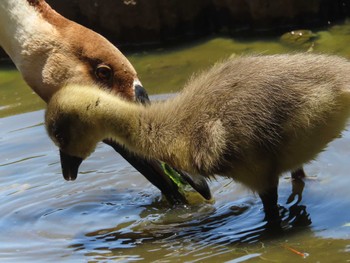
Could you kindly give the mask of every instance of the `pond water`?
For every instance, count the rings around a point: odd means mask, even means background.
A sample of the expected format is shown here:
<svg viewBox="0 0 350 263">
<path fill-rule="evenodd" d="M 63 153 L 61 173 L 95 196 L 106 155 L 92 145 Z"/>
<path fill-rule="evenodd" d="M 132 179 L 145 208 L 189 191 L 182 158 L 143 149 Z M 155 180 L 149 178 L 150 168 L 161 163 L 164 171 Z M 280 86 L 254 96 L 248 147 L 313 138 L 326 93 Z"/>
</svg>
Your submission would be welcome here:
<svg viewBox="0 0 350 263">
<path fill-rule="evenodd" d="M 258 197 L 240 185 L 226 179 L 218 178 L 209 183 L 215 200 L 213 204 L 194 204 L 190 206 L 170 207 L 162 198 L 159 191 L 154 187 L 108 146 L 100 144 L 96 152 L 83 163 L 78 179 L 73 182 L 65 182 L 61 174 L 58 151 L 48 138 L 43 125 L 44 105 L 24 83 L 15 69 L 3 68 L 0 72 L 0 217 L 0 262 L 129 262 L 133 261 L 162 262 L 350 262 L 350 164 L 349 160 L 350 146 L 350 132 L 345 131 L 342 137 L 336 140 L 314 161 L 305 167 L 308 177 L 304 185 L 300 182 L 295 187 L 304 188 L 301 203 L 285 204 L 292 191 L 292 184 L 288 174 L 281 176 L 279 191 L 279 202 L 284 215 L 284 229 L 272 233 L 264 228 L 262 205 Z M 225 38 L 206 39 L 187 46 L 128 54 L 149 94 L 164 94 L 176 92 L 193 72 L 207 67 L 216 61 L 232 55 L 253 53 L 266 54 L 301 51 L 329 53 L 350 57 L 350 24 L 346 23 L 314 32 L 316 36 L 304 43 L 284 43 L 279 38 L 242 40 Z"/>
</svg>

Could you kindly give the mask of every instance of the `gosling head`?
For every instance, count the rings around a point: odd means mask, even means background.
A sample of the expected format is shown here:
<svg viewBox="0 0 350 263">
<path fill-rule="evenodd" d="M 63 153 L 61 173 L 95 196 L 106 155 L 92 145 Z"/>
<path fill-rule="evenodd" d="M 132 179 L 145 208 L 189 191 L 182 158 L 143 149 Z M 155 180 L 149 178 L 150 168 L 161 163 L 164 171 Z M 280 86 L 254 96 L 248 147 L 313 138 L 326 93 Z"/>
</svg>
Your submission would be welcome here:
<svg viewBox="0 0 350 263">
<path fill-rule="evenodd" d="M 62 91 L 57 92 L 50 101 L 45 116 L 45 125 L 49 136 L 55 144 L 59 147 L 62 171 L 63 175 L 66 180 L 75 180 L 77 177 L 79 167 L 83 160 L 85 159 L 95 150 L 97 143 L 103 139 L 103 126 L 99 124 L 95 117 L 95 113 L 92 108 L 91 112 L 88 108 L 90 104 L 91 109 L 96 103 L 96 97 L 91 98 L 84 93 L 81 98 L 81 92 L 77 89 L 66 93 Z"/>
</svg>

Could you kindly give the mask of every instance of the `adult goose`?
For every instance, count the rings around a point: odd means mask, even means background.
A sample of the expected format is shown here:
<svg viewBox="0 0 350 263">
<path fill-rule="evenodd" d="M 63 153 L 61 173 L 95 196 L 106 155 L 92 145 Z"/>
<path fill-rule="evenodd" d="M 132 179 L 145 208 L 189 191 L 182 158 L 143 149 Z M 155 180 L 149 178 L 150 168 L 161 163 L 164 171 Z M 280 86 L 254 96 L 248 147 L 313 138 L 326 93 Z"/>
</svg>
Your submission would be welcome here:
<svg viewBox="0 0 350 263">
<path fill-rule="evenodd" d="M 333 56 L 306 54 L 293 55 L 245 56 L 227 60 L 192 78 L 181 92 L 174 98 L 145 107 L 131 103 L 121 98 L 108 96 L 109 94 L 92 86 L 69 85 L 56 93 L 48 105 L 45 119 L 48 134 L 57 146 L 65 153 L 81 160 L 89 156 L 98 142 L 109 136 L 132 151 L 147 158 L 159 159 L 199 177 L 221 175 L 234 179 L 258 193 L 262 200 L 267 220 L 274 223 L 279 217 L 277 202 L 277 192 L 279 177 L 283 172 L 296 170 L 304 164 L 314 159 L 344 128 L 350 112 L 350 62 L 345 59 Z M 76 97 L 84 97 L 79 102 Z"/>
<path fill-rule="evenodd" d="M 124 55 L 114 46 L 102 36 L 76 23 L 65 18 L 56 12 L 43 0 L 0 0 L 0 44 L 13 61 L 27 83 L 47 103 L 59 88 L 68 84 L 94 85 L 98 88 L 108 90 L 109 96 L 116 95 L 130 101 L 138 101 L 142 103 L 148 103 L 149 99 L 138 78 L 136 71 Z M 186 199 L 176 184 L 165 173 L 159 161 L 139 158 L 111 140 L 107 142 L 125 158 L 149 180 L 158 187 L 171 203 L 185 203 Z M 210 198 L 210 190 L 204 180 L 193 180 L 188 174 L 182 174 L 183 178 L 187 181 L 206 198 Z M 62 152 L 60 157 L 66 162 L 74 163 L 75 159 L 71 159 Z M 76 174 L 65 172 L 65 179 L 72 180 L 76 179 Z"/>
</svg>

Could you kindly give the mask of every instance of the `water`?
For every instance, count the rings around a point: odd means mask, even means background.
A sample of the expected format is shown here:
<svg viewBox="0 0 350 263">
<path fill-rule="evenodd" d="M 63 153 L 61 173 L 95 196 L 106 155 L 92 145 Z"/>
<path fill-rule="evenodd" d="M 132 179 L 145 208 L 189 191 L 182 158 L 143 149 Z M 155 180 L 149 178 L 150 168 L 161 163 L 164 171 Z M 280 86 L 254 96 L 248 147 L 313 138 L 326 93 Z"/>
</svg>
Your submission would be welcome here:
<svg viewBox="0 0 350 263">
<path fill-rule="evenodd" d="M 288 174 L 283 175 L 280 180 L 279 201 L 284 217 L 284 230 L 271 232 L 264 227 L 262 206 L 258 197 L 240 185 L 225 179 L 219 178 L 209 183 L 215 200 L 215 204 L 201 204 L 185 207 L 170 208 L 160 195 L 159 191 L 141 176 L 108 146 L 101 144 L 93 155 L 83 163 L 77 181 L 67 182 L 62 179 L 57 149 L 47 137 L 43 123 L 43 105 L 23 82 L 14 69 L 5 69 L 0 72 L 0 189 L 0 262 L 115 262 L 150 261 L 161 262 L 350 262 L 350 164 L 349 160 L 350 144 L 350 132 L 345 131 L 342 137 L 334 141 L 316 160 L 305 167 L 308 177 L 305 181 L 301 203 L 285 204 L 292 191 L 292 185 Z M 224 38 L 207 39 L 182 48 L 130 54 L 128 56 L 139 72 L 144 85 L 151 94 L 176 92 L 192 73 L 233 54 L 250 53 L 262 53 L 266 54 L 299 51 L 331 53 L 349 57 L 350 26 L 346 23 L 332 27 L 326 31 L 316 31 L 318 38 L 300 45 L 287 45 L 280 42 L 278 38 L 265 40 L 236 40 Z"/>
</svg>

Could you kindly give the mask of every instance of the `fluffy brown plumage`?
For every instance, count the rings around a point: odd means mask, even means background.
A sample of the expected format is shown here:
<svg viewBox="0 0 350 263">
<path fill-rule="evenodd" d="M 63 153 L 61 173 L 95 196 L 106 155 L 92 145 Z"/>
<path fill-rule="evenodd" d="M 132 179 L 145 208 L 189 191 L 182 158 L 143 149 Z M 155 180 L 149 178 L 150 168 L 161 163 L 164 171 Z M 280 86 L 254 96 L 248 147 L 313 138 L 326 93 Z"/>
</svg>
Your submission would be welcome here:
<svg viewBox="0 0 350 263">
<path fill-rule="evenodd" d="M 121 99 L 112 97 L 98 89 L 77 86 L 62 89 L 50 101 L 46 115 L 46 122 L 49 135 L 63 151 L 70 155 L 86 158 L 94 149 L 98 141 L 110 137 L 123 144 L 129 149 L 143 156 L 162 160 L 178 168 L 194 174 L 207 176 L 224 175 L 242 183 L 260 194 L 268 215 L 275 216 L 277 212 L 277 192 L 278 177 L 282 172 L 295 170 L 316 157 L 344 128 L 350 112 L 350 63 L 345 59 L 333 56 L 305 54 L 293 55 L 251 56 L 229 59 L 192 78 L 177 96 L 164 102 L 159 102 L 147 107 L 132 104 Z"/>
</svg>

